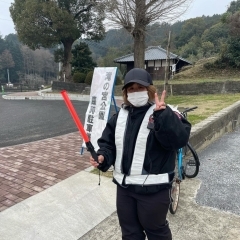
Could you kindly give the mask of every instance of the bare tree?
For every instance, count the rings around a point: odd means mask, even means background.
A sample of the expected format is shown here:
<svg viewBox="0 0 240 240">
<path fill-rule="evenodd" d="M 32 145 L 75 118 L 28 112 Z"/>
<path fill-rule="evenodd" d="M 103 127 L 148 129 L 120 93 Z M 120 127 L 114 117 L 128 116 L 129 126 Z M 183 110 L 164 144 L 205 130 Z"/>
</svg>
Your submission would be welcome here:
<svg viewBox="0 0 240 240">
<path fill-rule="evenodd" d="M 1 64 L 2 68 L 7 68 L 5 69 L 11 68 L 15 66 L 15 64 L 13 60 L 12 55 L 9 50 L 4 50 L 1 55 L 0 58 L 1 60 L 2 58 Z"/>
<path fill-rule="evenodd" d="M 176 19 L 184 13 L 187 9 L 192 0 L 104 0 L 102 2 L 105 6 L 107 13 L 105 17 L 115 25 L 122 27 L 128 31 L 132 36 L 134 40 L 134 66 L 137 67 L 144 68 L 145 37 L 146 33 L 146 28 L 148 25 L 157 21 L 171 21 Z"/>
<path fill-rule="evenodd" d="M 57 65 L 54 61 L 54 57 L 52 53 L 47 49 L 42 48 L 34 50 L 34 51 L 25 45 L 22 45 L 21 48 L 22 53 L 24 62 L 24 73 L 25 82 L 29 82 L 32 77 L 32 81 L 33 83 L 34 79 L 39 82 L 43 79 L 45 80 L 45 83 L 47 83 L 54 79 L 56 79 L 57 73 Z"/>
</svg>

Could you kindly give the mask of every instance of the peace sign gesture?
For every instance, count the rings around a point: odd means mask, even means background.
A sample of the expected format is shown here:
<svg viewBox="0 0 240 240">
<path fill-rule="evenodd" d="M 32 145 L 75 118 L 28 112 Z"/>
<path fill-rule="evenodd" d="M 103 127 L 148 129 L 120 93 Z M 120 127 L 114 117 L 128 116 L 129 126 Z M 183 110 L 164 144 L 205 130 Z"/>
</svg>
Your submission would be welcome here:
<svg viewBox="0 0 240 240">
<path fill-rule="evenodd" d="M 166 109 L 166 105 L 164 101 L 165 101 L 166 91 L 165 89 L 162 93 L 160 100 L 159 102 L 159 98 L 158 95 L 159 94 L 155 93 L 155 102 L 156 106 L 154 110 L 155 111 L 163 110 Z"/>
</svg>

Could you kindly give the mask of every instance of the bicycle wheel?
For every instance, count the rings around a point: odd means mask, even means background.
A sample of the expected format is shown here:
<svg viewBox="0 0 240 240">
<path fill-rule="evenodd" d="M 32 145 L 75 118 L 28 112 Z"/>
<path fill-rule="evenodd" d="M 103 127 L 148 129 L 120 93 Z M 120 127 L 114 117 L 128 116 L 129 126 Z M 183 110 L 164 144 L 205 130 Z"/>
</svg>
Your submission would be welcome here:
<svg viewBox="0 0 240 240">
<path fill-rule="evenodd" d="M 184 155 L 183 161 L 184 171 L 184 175 L 189 178 L 193 178 L 196 177 L 199 171 L 199 168 L 200 164 L 198 156 L 196 152 L 191 146 L 189 143 L 188 143 L 184 150 L 185 154 Z"/>
<path fill-rule="evenodd" d="M 175 178 L 172 185 L 171 192 L 171 202 L 169 208 L 169 210 L 171 214 L 175 214 L 177 210 L 179 201 L 180 191 L 180 182 L 179 180 Z"/>
</svg>

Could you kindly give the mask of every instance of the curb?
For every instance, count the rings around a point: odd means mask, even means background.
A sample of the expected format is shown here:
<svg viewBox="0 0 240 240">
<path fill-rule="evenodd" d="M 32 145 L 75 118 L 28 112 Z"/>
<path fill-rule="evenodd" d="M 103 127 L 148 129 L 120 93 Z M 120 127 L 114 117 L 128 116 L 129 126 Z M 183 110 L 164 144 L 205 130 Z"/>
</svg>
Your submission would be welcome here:
<svg viewBox="0 0 240 240">
<path fill-rule="evenodd" d="M 218 139 L 226 133 L 234 131 L 236 127 L 240 125 L 240 101 L 239 101 L 225 108 L 213 115 L 204 120 L 199 123 L 198 123 L 193 126 L 191 131 L 190 142 L 193 147 L 196 151 L 202 150 L 203 149 Z"/>
<path fill-rule="evenodd" d="M 7 95 L 2 95 L 2 98 L 8 100 L 63 100 L 62 96 L 58 93 L 46 93 L 38 91 L 36 96 L 30 96 L 32 95 L 27 96 L 15 95 L 11 94 Z M 70 100 L 83 101 L 90 101 L 90 95 L 76 94 L 68 94 Z M 122 97 L 120 96 L 114 96 L 115 100 L 122 99 Z"/>
<path fill-rule="evenodd" d="M 63 100 L 62 96 L 59 94 L 52 94 L 38 93 L 38 95 L 36 96 L 16 96 L 9 94 L 11 95 L 2 95 L 2 98 L 8 100 Z M 69 94 L 68 95 L 71 100 L 85 101 L 89 101 L 89 95 Z"/>
</svg>

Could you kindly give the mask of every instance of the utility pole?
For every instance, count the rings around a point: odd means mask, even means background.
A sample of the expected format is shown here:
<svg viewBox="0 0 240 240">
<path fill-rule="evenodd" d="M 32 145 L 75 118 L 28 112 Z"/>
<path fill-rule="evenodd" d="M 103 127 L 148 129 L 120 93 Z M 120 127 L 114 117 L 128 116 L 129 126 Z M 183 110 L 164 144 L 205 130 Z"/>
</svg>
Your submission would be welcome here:
<svg viewBox="0 0 240 240">
<path fill-rule="evenodd" d="M 8 85 L 10 82 L 9 73 L 9 69 L 7 68 L 8 81 Z"/>
<path fill-rule="evenodd" d="M 58 79 L 59 80 L 60 80 L 60 76 L 61 68 L 61 62 L 58 63 L 59 67 L 58 72 L 59 70 Z"/>
<path fill-rule="evenodd" d="M 66 78 L 65 69 L 63 72 L 63 79 L 65 83 Z"/>
<path fill-rule="evenodd" d="M 170 70 L 170 45 L 171 35 L 171 31 L 169 31 L 168 43 L 167 47 L 166 58 L 165 73 L 165 76 L 164 89 L 165 90 L 167 91 L 168 87 L 168 83 Z"/>
<path fill-rule="evenodd" d="M 59 61 L 58 64 L 58 72 L 59 70 L 57 80 L 60 81 L 61 77 L 61 61 Z M 59 43 L 58 45 L 58 49 L 62 48 L 61 47 Z"/>
</svg>

